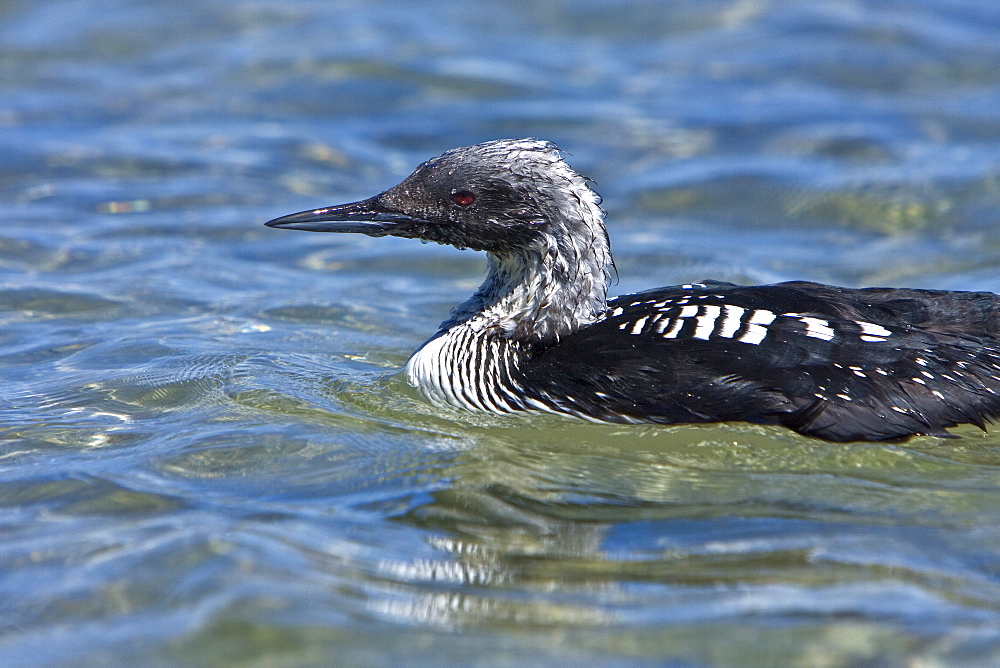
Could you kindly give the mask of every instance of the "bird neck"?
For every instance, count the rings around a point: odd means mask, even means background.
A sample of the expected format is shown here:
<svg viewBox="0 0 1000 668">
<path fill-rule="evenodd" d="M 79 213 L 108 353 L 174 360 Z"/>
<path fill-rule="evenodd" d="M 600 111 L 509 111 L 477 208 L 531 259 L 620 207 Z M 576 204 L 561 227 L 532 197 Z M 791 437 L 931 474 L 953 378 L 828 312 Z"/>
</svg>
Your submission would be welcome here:
<svg viewBox="0 0 1000 668">
<path fill-rule="evenodd" d="M 598 198 L 581 177 L 576 177 L 582 186 L 565 205 L 555 206 L 545 231 L 533 246 L 502 255 L 489 253 L 487 278 L 470 299 L 454 309 L 450 319 L 441 325 L 443 331 L 462 324 L 500 338 L 532 343 L 553 342 L 598 320 L 606 309 L 607 291 L 612 258 Z"/>
</svg>

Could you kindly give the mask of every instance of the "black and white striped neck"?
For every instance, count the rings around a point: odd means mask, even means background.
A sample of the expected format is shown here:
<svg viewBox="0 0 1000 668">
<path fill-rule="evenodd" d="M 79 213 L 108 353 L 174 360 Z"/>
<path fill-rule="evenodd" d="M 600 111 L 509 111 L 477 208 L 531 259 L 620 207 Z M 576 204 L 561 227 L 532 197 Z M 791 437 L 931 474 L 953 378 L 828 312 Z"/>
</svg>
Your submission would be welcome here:
<svg viewBox="0 0 1000 668">
<path fill-rule="evenodd" d="M 526 139 L 497 141 L 451 150 L 422 164 L 400 184 L 367 200 L 293 214 L 269 222 L 268 226 L 303 230 L 401 236 L 485 251 L 488 255 L 487 279 L 468 301 L 455 308 L 438 333 L 413 354 L 403 371 L 409 381 L 434 403 L 487 412 L 548 411 L 604 422 L 687 423 L 741 421 L 781 425 L 828 440 L 896 440 L 916 434 L 949 435 L 944 429 L 964 422 L 981 426 L 1000 415 L 1000 297 L 990 294 L 880 288 L 850 289 L 807 283 L 747 286 L 708 282 L 659 289 L 606 301 L 612 260 L 599 197 L 548 142 Z"/>
</svg>

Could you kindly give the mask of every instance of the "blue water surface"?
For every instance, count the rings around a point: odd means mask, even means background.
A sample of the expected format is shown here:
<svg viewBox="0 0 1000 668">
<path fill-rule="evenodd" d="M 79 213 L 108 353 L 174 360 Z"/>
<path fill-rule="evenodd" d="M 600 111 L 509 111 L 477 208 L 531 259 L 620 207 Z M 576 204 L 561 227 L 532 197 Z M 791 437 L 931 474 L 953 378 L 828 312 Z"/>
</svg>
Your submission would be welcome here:
<svg viewBox="0 0 1000 668">
<path fill-rule="evenodd" d="M 957 428 L 958 439 L 917 438 L 903 444 L 828 444 L 773 428 L 736 425 L 603 427 L 550 417 L 494 418 L 435 409 L 414 396 L 393 373 L 482 278 L 484 257 L 408 240 L 294 233 L 262 227 L 276 215 L 371 196 L 444 149 L 496 138 L 533 136 L 555 141 L 604 196 L 622 293 L 705 278 L 749 282 L 806 279 L 837 283 L 1000 291 L 1000 4 L 975 0 L 400 1 L 386 0 L 184 0 L 167 2 L 0 0 L 0 664 L 5 666 L 652 665 L 996 665 L 1000 660 L 1000 433 Z"/>
</svg>

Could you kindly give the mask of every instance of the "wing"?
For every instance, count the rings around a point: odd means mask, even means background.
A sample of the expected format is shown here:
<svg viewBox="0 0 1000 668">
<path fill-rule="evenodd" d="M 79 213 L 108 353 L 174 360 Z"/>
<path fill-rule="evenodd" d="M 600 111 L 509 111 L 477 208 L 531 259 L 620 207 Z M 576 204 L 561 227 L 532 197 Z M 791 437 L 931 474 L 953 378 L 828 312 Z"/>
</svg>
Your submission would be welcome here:
<svg viewBox="0 0 1000 668">
<path fill-rule="evenodd" d="M 533 354 L 523 370 L 525 385 L 538 402 L 548 402 L 557 410 L 611 422 L 693 423 L 736 420 L 784 425 L 805 434 L 836 441 L 901 439 L 914 434 L 948 435 L 945 428 L 968 422 L 980 426 L 1000 413 L 1000 343 L 996 336 L 1000 299 L 992 294 L 904 290 L 853 290 L 806 283 L 745 287 L 709 282 L 630 295 L 611 302 L 603 320 Z"/>
</svg>

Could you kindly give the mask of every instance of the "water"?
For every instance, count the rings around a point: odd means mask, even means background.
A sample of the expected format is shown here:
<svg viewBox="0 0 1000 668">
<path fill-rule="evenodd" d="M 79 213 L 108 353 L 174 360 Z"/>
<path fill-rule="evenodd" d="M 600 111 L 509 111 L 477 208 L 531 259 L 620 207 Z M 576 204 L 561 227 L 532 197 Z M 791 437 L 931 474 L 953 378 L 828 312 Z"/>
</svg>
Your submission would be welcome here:
<svg viewBox="0 0 1000 668">
<path fill-rule="evenodd" d="M 4 665 L 738 665 L 985 665 L 1000 662 L 1000 436 L 962 427 L 953 441 L 919 438 L 902 445 L 825 444 L 777 429 L 731 425 L 668 428 L 593 426 L 556 418 L 490 419 L 433 409 L 412 396 L 392 373 L 483 276 L 480 255 L 403 240 L 336 237 L 264 229 L 271 216 L 371 196 L 445 148 L 501 137 L 536 136 L 557 141 L 605 196 L 622 292 L 706 278 L 752 282 L 803 278 L 845 284 L 1000 290 L 996 205 L 1000 194 L 1000 8 L 974 0 L 597 2 L 115 2 L 0 2 L 0 409 L 0 592 L 0 662 Z"/>
</svg>

